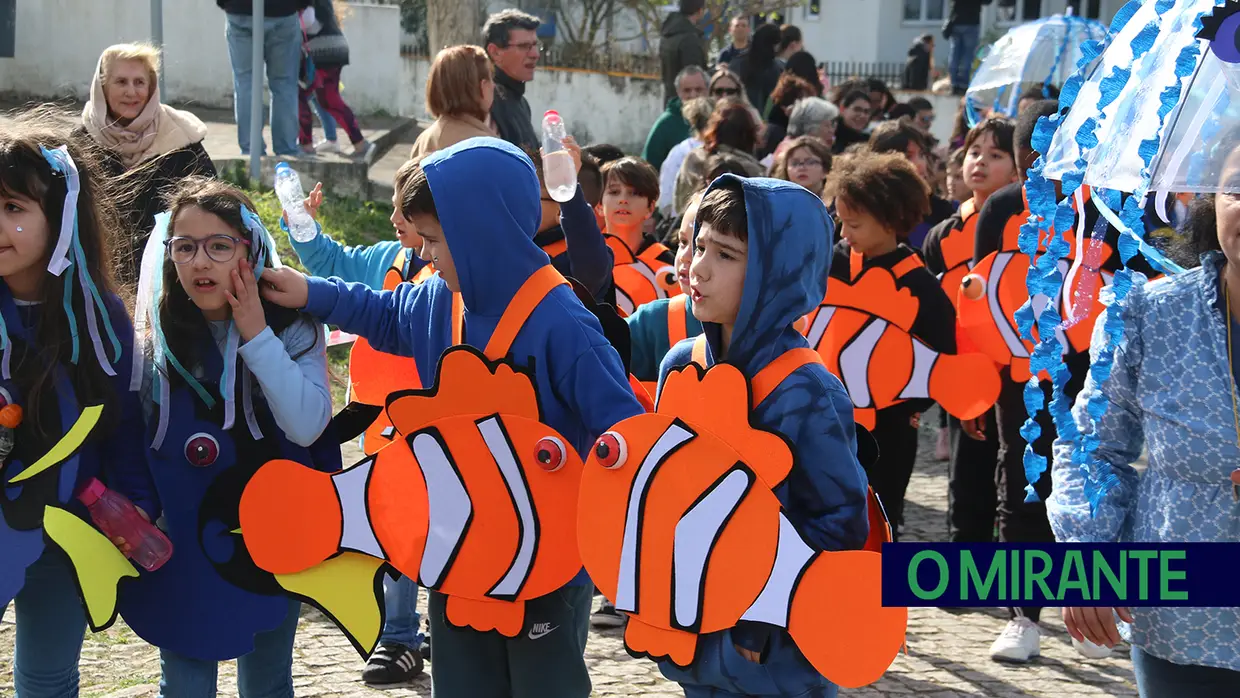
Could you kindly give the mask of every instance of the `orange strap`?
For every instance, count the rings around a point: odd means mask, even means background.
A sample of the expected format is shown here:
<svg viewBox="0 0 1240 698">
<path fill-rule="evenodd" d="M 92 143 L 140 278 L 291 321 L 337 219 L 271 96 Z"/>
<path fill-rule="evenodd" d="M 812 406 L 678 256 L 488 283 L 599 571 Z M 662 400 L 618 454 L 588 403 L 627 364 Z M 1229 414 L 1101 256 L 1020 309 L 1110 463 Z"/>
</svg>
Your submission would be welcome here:
<svg viewBox="0 0 1240 698">
<path fill-rule="evenodd" d="M 786 351 L 757 373 L 750 381 L 752 389 L 752 407 L 756 407 L 767 397 L 792 373 L 800 367 L 813 363 L 823 364 L 818 352 L 810 348 L 803 347 Z M 702 335 L 695 340 L 693 347 L 692 362 L 704 368 L 706 367 L 706 337 Z"/>
<path fill-rule="evenodd" d="M 855 281 L 863 270 L 864 260 L 864 256 L 855 250 L 850 250 L 850 278 Z"/>
<path fill-rule="evenodd" d="M 967 200 L 961 203 L 958 212 L 962 221 L 966 220 L 974 215 L 977 211 L 975 199 L 971 197 Z"/>
<path fill-rule="evenodd" d="M 706 355 L 707 341 L 705 335 L 699 335 L 693 344 L 691 362 L 705 369 L 706 367 Z"/>
<path fill-rule="evenodd" d="M 487 344 L 484 353 L 490 360 L 497 360 L 507 354 L 518 333 L 531 313 L 547 294 L 557 286 L 569 284 L 560 273 L 551 265 L 546 265 L 530 276 L 516 293 L 501 317 Z M 463 323 L 458 321 L 454 337 L 461 336 L 459 328 Z"/>
<path fill-rule="evenodd" d="M 667 323 L 669 343 L 669 348 L 674 346 L 679 342 L 687 338 L 687 296 L 682 294 L 671 298 L 667 308 Z"/>
<path fill-rule="evenodd" d="M 550 258 L 554 258 L 567 251 L 567 245 L 566 240 L 561 239 L 545 245 L 541 248 Z"/>
<path fill-rule="evenodd" d="M 754 376 L 750 382 L 752 390 L 752 406 L 756 407 L 767 397 L 792 373 L 800 367 L 813 363 L 822 363 L 822 359 L 818 352 L 810 348 L 804 347 L 788 350 L 771 362 Z"/>
<path fill-rule="evenodd" d="M 452 299 L 452 321 L 453 333 L 452 342 L 453 346 L 462 344 L 463 340 L 463 300 L 460 293 L 454 293 Z"/>
<path fill-rule="evenodd" d="M 920 258 L 914 254 L 899 262 L 892 267 L 891 271 L 894 277 L 899 279 L 916 269 L 921 268 L 924 266 Z"/>
</svg>

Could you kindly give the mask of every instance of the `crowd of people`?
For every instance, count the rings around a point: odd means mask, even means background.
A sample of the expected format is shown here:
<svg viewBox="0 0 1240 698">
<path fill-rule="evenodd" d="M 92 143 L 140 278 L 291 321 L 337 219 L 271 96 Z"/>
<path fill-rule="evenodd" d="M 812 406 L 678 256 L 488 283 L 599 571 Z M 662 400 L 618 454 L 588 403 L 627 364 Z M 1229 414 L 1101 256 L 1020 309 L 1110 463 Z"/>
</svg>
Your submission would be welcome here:
<svg viewBox="0 0 1240 698">
<path fill-rule="evenodd" d="M 435 386 L 440 355 L 462 343 L 530 373 L 543 421 L 583 457 L 602 457 L 615 424 L 650 411 L 674 372 L 726 363 L 754 382 L 804 347 L 821 357 L 795 364 L 748 409 L 753 424 L 784 436 L 796 461 L 774 493 L 798 534 L 820 551 L 860 549 L 877 534 L 869 491 L 881 502 L 893 541 L 905 534 L 904 497 L 916 464 L 922 416 L 943 399 L 942 386 L 915 390 L 912 359 L 877 350 L 845 367 L 840 348 L 869 325 L 829 328 L 834 299 L 857 288 L 869 313 L 937 357 L 973 352 L 958 320 L 962 284 L 973 268 L 1016 250 L 1013 232 L 1030 217 L 1021 184 L 1036 159 L 1034 129 L 1062 106 L 1038 89 L 1024 96 L 1017 119 L 987 116 L 970 129 L 961 110 L 948 143 L 931 136 L 936 111 L 924 97 L 898 102 L 883 81 L 858 78 L 827 86 L 796 27 L 731 17 L 729 45 L 712 61 L 700 29 L 703 0 L 682 0 L 662 32 L 667 103 L 638 157 L 609 144 L 562 141 L 579 181 L 568 202 L 551 198 L 526 90 L 539 60 L 538 18 L 513 9 L 489 17 L 478 45 L 449 46 L 434 56 L 426 86 L 426 110 L 434 117 L 393 179 L 393 240 L 343 247 L 330 230 L 291 244 L 308 275 L 278 264 L 273 235 L 243 191 L 214 178 L 200 120 L 160 102 L 157 49 L 140 43 L 111 46 L 101 55 L 79 128 L 65 129 L 42 107 L 20 114 L 0 132 L 0 399 L 25 409 L 5 455 L 6 475 L 41 460 L 86 405 L 104 405 L 104 421 L 61 468 L 67 483 L 5 493 L 0 505 L 1 601 L 14 605 L 17 627 L 14 679 L 18 698 L 76 697 L 87 611 L 78 601 L 83 573 L 45 542 L 27 504 L 36 498 L 84 514 L 72 499 L 96 478 L 127 497 L 172 540 L 175 552 L 164 568 L 121 583 L 117 612 L 140 636 L 161 649 L 161 696 L 214 696 L 218 660 L 237 658 L 240 696 L 292 696 L 292 647 L 301 602 L 265 586 L 235 555 L 235 523 L 239 470 L 280 457 L 330 473 L 341 470 L 322 324 L 333 324 L 404 360 L 390 390 Z M 949 461 L 948 526 L 953 543 L 1231 539 L 1236 515 L 1207 475 L 1234 454 L 1168 415 L 1186 414 L 1228 431 L 1233 413 L 1201 401 L 1240 380 L 1230 334 L 1240 323 L 1236 205 L 1222 194 L 1193 201 L 1185 233 L 1202 256 L 1198 270 L 1135 290 L 1128 335 L 1106 381 L 1092 375 L 1089 337 L 1070 344 L 1065 356 L 1080 429 L 1095 429 L 1085 403 L 1103 399 L 1116 406 L 1099 424 L 1100 454 L 1122 484 L 1091 516 L 1070 446 L 1044 412 L 1032 450 L 1055 463 L 1027 502 L 1024 460 L 1028 362 L 1003 365 L 995 404 L 969 419 L 936 409 L 937 459 Z M 431 657 L 436 696 L 585 697 L 592 686 L 583 656 L 589 626 L 621 627 L 632 609 L 601 598 L 584 573 L 551 594 L 527 601 L 522 630 L 512 637 L 452 621 L 448 595 L 430 585 L 426 633 L 417 610 L 418 580 L 392 569 L 383 579 L 384 625 L 361 677 L 372 686 L 404 683 L 424 672 Z M 1230 696 L 1240 690 L 1235 609 L 1064 609 L 1064 618 L 1081 655 L 1104 658 L 1119 641 L 1115 618 L 1133 624 L 1133 660 L 1143 696 L 1172 696 L 1188 685 Z M 338 89 L 349 51 L 331 2 L 269 3 L 268 37 L 282 47 L 303 31 L 313 75 L 291 57 L 267 53 L 275 153 L 323 152 L 339 124 L 362 159 L 371 153 Z M 691 665 L 655 658 L 688 697 L 836 695 L 784 629 L 744 620 L 731 630 L 701 636 Z M 1024 663 L 1040 654 L 1039 608 L 1009 608 L 1010 621 L 988 650 L 994 660 Z M 238 0 L 223 0 L 236 79 L 239 144 L 248 149 L 248 21 Z M 952 2 L 952 47 L 976 41 L 975 17 Z M 910 51 L 910 72 L 928 72 L 934 37 L 925 36 Z M 1187 363 L 1211 374 L 1184 385 L 1160 367 Z M 393 439 L 389 429 L 368 429 L 361 446 L 372 455 Z M 623 316 L 629 338 L 614 347 L 606 313 Z M 1120 268 L 1116 231 L 1109 229 L 1104 272 Z M 1145 475 L 1132 469 L 1148 432 L 1154 459 Z M 310 113 L 323 113 L 324 142 L 313 143 Z M 317 186 L 304 205 L 315 216 L 324 196 Z M 531 279 L 553 281 L 530 302 Z M 1227 178 L 1240 164 L 1230 156 L 1217 168 Z M 1093 230 L 1099 213 L 1091 208 L 1077 214 Z"/>
</svg>

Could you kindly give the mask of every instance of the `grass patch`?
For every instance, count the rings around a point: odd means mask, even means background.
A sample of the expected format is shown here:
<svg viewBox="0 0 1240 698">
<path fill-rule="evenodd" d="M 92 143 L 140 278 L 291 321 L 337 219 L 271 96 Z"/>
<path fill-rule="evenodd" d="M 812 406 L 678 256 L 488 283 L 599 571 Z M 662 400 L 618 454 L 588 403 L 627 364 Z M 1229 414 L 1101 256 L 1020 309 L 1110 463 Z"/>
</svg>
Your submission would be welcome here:
<svg viewBox="0 0 1240 698">
<path fill-rule="evenodd" d="M 390 218 L 391 210 L 389 206 L 350 197 L 338 197 L 326 192 L 318 217 L 324 233 L 343 244 L 352 246 L 367 245 L 394 238 L 394 233 Z M 258 214 L 271 232 L 282 263 L 305 272 L 285 233 L 279 225 L 282 213 L 281 205 L 273 190 L 266 187 L 250 187 L 238 182 L 233 182 L 243 188 L 254 203 Z M 344 405 L 345 391 L 347 385 L 349 346 L 329 347 L 328 355 L 333 401 L 338 409 Z"/>
</svg>

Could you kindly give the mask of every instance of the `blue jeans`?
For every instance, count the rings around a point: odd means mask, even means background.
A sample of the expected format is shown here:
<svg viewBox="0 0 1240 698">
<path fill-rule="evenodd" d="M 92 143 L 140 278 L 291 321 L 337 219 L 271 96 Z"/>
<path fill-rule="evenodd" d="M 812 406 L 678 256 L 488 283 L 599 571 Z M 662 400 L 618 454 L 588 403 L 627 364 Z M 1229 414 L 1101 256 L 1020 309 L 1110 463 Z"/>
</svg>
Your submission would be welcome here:
<svg viewBox="0 0 1240 698">
<path fill-rule="evenodd" d="M 298 16 L 294 14 L 286 17 L 264 19 L 264 59 L 267 81 L 271 95 L 271 124 L 274 152 L 278 155 L 296 155 L 299 151 L 297 144 L 298 118 L 298 76 L 301 57 L 302 36 Z M 253 17 L 248 15 L 227 14 L 226 36 L 234 80 L 234 110 L 238 133 L 238 141 L 241 151 L 247 155 L 250 151 L 251 89 L 256 67 L 252 65 L 252 41 Z M 266 153 L 260 133 L 255 134 L 261 151 Z"/>
<path fill-rule="evenodd" d="M 13 673 L 16 698 L 77 698 L 79 690 L 78 664 L 86 626 L 86 619 L 74 578 L 67 562 L 57 553 L 48 551 L 27 569 L 25 584 L 14 600 L 16 623 L 16 641 Z M 0 617 L 5 612 L 0 607 Z"/>
<path fill-rule="evenodd" d="M 239 698 L 293 698 L 292 651 L 300 610 L 300 601 L 290 601 L 288 615 L 278 628 L 255 635 L 255 650 L 238 658 L 237 682 Z M 217 678 L 218 662 L 191 658 L 161 649 L 160 698 L 215 698 L 217 691 Z"/>
<path fill-rule="evenodd" d="M 324 137 L 327 141 L 335 141 L 337 137 L 336 124 L 335 119 L 319 105 L 318 100 L 312 96 L 309 99 L 310 104 L 319 120 L 323 129 Z"/>
<path fill-rule="evenodd" d="M 979 41 L 980 29 L 979 25 L 957 25 L 952 28 L 950 40 L 950 48 L 949 71 L 953 90 L 961 91 L 967 88 L 970 81 L 973 62 L 977 52 Z"/>
<path fill-rule="evenodd" d="M 414 580 L 406 576 L 395 579 L 389 576 L 384 579 L 385 621 L 380 639 L 381 643 L 398 643 L 416 650 L 422 646 L 424 637 L 420 630 L 420 616 L 416 610 L 418 595 L 418 586 Z"/>
<path fill-rule="evenodd" d="M 1130 652 L 1139 693 L 1142 698 L 1179 698 L 1184 695 L 1194 698 L 1233 698 L 1240 695 L 1240 671 L 1197 665 L 1181 665 L 1151 655 L 1134 645 Z"/>
</svg>

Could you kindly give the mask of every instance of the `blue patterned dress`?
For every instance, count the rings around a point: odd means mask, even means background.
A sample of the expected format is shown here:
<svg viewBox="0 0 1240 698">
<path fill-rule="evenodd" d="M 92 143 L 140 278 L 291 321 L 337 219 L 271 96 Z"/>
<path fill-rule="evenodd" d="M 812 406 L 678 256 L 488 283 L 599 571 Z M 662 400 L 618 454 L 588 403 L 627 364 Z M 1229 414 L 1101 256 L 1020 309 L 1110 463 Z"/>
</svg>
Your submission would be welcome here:
<svg viewBox="0 0 1240 698">
<path fill-rule="evenodd" d="M 1094 431 L 1084 407 L 1092 395 L 1104 396 L 1107 410 L 1096 426 L 1099 445 L 1096 453 L 1099 471 L 1116 474 L 1118 482 L 1101 500 L 1093 517 L 1084 491 L 1084 473 L 1071 463 L 1072 443 L 1056 441 L 1052 496 L 1047 501 L 1048 516 L 1059 542 L 1240 542 L 1240 505 L 1234 501 L 1229 476 L 1240 464 L 1240 450 L 1230 387 L 1232 362 L 1227 350 L 1226 305 L 1218 282 L 1224 259 L 1217 251 L 1203 256 L 1200 268 L 1134 288 L 1128 297 L 1124 332 L 1110 377 L 1100 386 L 1090 374 L 1072 412 L 1083 435 Z M 1240 608 L 1132 608 L 1134 624 L 1120 629 L 1128 640 L 1150 654 L 1172 662 L 1240 670 Z M 1103 317 L 1096 324 L 1091 352 L 1095 361 L 1106 340 Z M 1143 444 L 1149 449 L 1149 467 L 1140 474 L 1130 465 L 1139 458 Z"/>
</svg>

